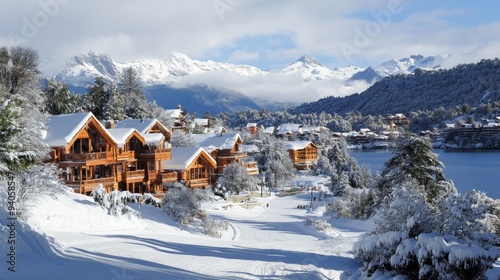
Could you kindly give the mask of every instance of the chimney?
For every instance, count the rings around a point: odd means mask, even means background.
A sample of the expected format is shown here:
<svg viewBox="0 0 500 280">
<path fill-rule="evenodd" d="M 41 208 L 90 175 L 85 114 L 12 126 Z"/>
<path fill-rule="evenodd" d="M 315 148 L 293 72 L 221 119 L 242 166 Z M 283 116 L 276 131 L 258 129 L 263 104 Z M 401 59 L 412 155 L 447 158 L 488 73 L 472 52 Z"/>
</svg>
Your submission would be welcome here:
<svg viewBox="0 0 500 280">
<path fill-rule="evenodd" d="M 181 105 L 180 103 L 177 107 L 177 109 L 181 110 Z"/>
<path fill-rule="evenodd" d="M 115 124 L 114 120 L 110 120 L 108 123 L 109 128 L 111 129 L 115 128 Z"/>
</svg>

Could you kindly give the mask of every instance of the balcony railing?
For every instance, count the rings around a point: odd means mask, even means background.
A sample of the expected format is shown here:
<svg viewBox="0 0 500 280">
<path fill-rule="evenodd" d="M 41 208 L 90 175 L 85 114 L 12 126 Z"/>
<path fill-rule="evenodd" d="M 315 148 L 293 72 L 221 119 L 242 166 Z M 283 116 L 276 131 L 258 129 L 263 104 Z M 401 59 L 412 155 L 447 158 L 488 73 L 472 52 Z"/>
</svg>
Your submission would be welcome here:
<svg viewBox="0 0 500 280">
<path fill-rule="evenodd" d="M 198 179 L 188 180 L 187 185 L 192 188 L 203 187 L 207 186 L 209 184 L 210 180 L 209 178 L 202 178 Z"/>
<path fill-rule="evenodd" d="M 176 182 L 178 177 L 177 176 L 177 172 L 162 172 L 164 173 L 159 173 L 157 176 L 157 181 L 165 183 L 170 182 Z"/>
<path fill-rule="evenodd" d="M 128 171 L 124 172 L 125 178 L 144 178 L 145 174 L 145 170 L 136 170 L 134 171 Z"/>
<path fill-rule="evenodd" d="M 122 160 L 135 159 L 135 152 L 133 151 L 124 151 L 120 153 L 119 152 L 117 156 L 117 160 Z"/>
<path fill-rule="evenodd" d="M 169 148 L 167 149 L 151 149 L 141 150 L 140 153 L 141 157 L 153 157 L 159 159 L 171 159 L 171 149 Z"/>
<path fill-rule="evenodd" d="M 96 160 L 113 160 L 113 154 L 110 152 L 100 152 L 98 153 L 91 153 L 71 154 L 64 154 L 63 157 L 63 161 L 82 162 Z"/>
<path fill-rule="evenodd" d="M 105 178 L 92 179 L 84 180 L 66 181 L 66 185 L 74 189 L 76 191 L 74 192 L 85 193 L 90 192 L 96 188 L 100 184 L 109 191 L 114 186 L 115 182 L 115 178 L 113 177 L 107 177 Z"/>
</svg>

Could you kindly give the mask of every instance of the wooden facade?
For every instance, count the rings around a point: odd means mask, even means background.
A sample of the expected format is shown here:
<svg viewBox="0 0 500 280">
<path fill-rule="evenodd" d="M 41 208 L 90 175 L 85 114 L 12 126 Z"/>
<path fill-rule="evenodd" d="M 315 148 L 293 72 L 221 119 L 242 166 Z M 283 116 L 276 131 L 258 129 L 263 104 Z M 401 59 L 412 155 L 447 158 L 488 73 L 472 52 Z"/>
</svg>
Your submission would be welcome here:
<svg viewBox="0 0 500 280">
<path fill-rule="evenodd" d="M 285 143 L 287 149 L 296 169 L 299 170 L 305 170 L 310 169 L 313 165 L 317 163 L 318 153 L 318 147 L 311 142 L 303 141 L 291 141 Z"/>
<path fill-rule="evenodd" d="M 90 113 L 78 113 L 65 115 L 53 116 L 49 118 L 46 141 L 52 148 L 50 163 L 54 163 L 64 170 L 62 177 L 66 184 L 77 192 L 84 194 L 88 194 L 100 184 L 109 192 L 113 190 L 126 190 L 136 193 L 162 193 L 164 183 L 177 181 L 177 172 L 164 172 L 161 165 L 162 161 L 171 159 L 170 146 L 166 140 L 171 134 L 159 122 L 149 127 L 150 134 L 143 135 L 134 128 L 121 128 L 107 129 Z"/>
<path fill-rule="evenodd" d="M 177 172 L 177 181 L 185 184 L 185 186 L 193 188 L 203 188 L 213 183 L 215 179 L 215 171 L 217 167 L 217 163 L 206 151 L 201 148 L 195 147 L 179 147 L 175 148 L 172 148 L 172 160 L 163 163 L 164 165 L 164 172 Z"/>
<path fill-rule="evenodd" d="M 221 133 L 208 137 L 206 137 L 197 143 L 199 145 L 209 152 L 211 156 L 215 159 L 217 164 L 216 173 L 217 176 L 221 176 L 228 165 L 235 163 L 239 164 L 246 168 L 250 175 L 258 175 L 259 171 L 255 162 L 248 162 L 247 160 L 248 154 L 241 149 L 242 143 L 242 139 L 238 133 Z"/>
</svg>

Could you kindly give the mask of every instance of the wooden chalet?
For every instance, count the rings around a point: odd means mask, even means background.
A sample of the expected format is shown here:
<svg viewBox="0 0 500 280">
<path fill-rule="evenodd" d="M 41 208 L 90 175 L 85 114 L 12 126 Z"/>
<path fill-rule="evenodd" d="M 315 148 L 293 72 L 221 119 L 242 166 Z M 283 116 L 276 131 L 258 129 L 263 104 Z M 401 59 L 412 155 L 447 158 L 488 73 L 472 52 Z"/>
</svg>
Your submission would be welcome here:
<svg viewBox="0 0 500 280">
<path fill-rule="evenodd" d="M 141 120 L 135 119 L 119 121 L 115 126 L 115 128 L 134 128 L 144 137 L 145 143 L 139 151 L 138 164 L 139 168 L 145 170 L 144 182 L 146 191 L 151 193 L 160 194 L 164 192 L 164 186 L 177 181 L 178 175 L 176 172 L 166 172 L 163 164 L 164 162 L 172 159 L 171 148 L 169 142 L 171 135 L 170 131 L 156 119 L 143 119 Z"/>
<path fill-rule="evenodd" d="M 246 128 L 250 133 L 251 134 L 256 134 L 258 129 L 257 124 L 258 123 L 247 123 Z"/>
<path fill-rule="evenodd" d="M 218 176 L 222 175 L 225 168 L 232 163 L 237 163 L 246 168 L 250 175 L 258 175 L 259 173 L 256 162 L 247 161 L 247 153 L 241 149 L 242 141 L 239 133 L 219 133 L 217 134 L 212 134 L 208 135 L 204 134 L 201 135 L 197 134 L 192 135 L 198 146 L 204 149 L 217 161 L 217 168 L 216 172 Z"/>
<path fill-rule="evenodd" d="M 64 170 L 63 175 L 63 179 L 68 186 L 80 193 L 89 193 L 101 183 L 108 191 L 118 188 L 117 176 L 120 169 L 116 166 L 121 164 L 116 162 L 119 152 L 118 145 L 114 139 L 106 130 L 102 124 L 96 119 L 92 113 L 77 113 L 64 115 L 52 116 L 48 119 L 47 125 L 47 129 L 44 140 L 52 149 L 50 156 L 50 162 L 54 163 Z"/>
<path fill-rule="evenodd" d="M 318 147 L 313 143 L 309 141 L 286 141 L 285 145 L 288 151 L 296 169 L 299 170 L 305 170 L 310 169 L 313 165 L 317 163 L 318 151 Z"/>
<path fill-rule="evenodd" d="M 216 161 L 203 149 L 199 147 L 174 147 L 172 150 L 172 159 L 168 161 L 163 161 L 162 166 L 165 172 L 177 172 L 177 181 L 184 183 L 187 187 L 196 188 L 203 188 L 213 183 L 215 178 L 214 175 L 217 165 Z"/>
<path fill-rule="evenodd" d="M 145 179 L 145 170 L 138 162 L 140 153 L 145 144 L 145 139 L 136 129 L 130 128 L 115 128 L 106 130 L 115 140 L 118 146 L 118 153 L 117 153 L 115 165 L 117 169 L 116 176 L 116 180 L 118 183 L 118 190 L 126 190 L 135 193 L 142 193 L 148 191 L 146 188 L 144 183 Z"/>
<path fill-rule="evenodd" d="M 171 130 L 172 132 L 177 130 L 186 132 L 189 130 L 186 126 L 186 124 L 185 115 L 182 110 L 181 105 L 177 105 L 179 106 L 175 109 L 169 109 L 165 110 L 165 114 L 170 118 L 174 120 L 174 122 L 172 125 Z"/>
</svg>

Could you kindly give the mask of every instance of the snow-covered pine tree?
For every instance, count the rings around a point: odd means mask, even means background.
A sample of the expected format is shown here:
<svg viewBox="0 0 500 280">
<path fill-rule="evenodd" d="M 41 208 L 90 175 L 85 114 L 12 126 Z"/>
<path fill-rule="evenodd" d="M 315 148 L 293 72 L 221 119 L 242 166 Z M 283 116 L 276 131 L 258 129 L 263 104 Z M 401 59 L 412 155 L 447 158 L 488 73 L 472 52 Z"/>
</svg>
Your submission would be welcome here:
<svg viewBox="0 0 500 280">
<path fill-rule="evenodd" d="M 142 82 L 140 78 L 139 73 L 131 66 L 124 69 L 120 75 L 118 83 L 118 88 L 120 93 L 124 96 L 125 104 L 125 113 L 129 118 L 138 119 L 146 118 L 149 114 L 148 109 L 148 103 L 143 91 L 142 90 Z"/>
<path fill-rule="evenodd" d="M 45 110 L 48 114 L 55 115 L 75 113 L 81 110 L 83 100 L 81 95 L 74 94 L 69 91 L 67 84 L 57 81 L 54 79 L 49 79 L 47 85 L 48 86 L 44 89 L 45 101 Z"/>
<path fill-rule="evenodd" d="M 289 153 L 286 148 L 282 141 L 277 140 L 275 141 L 271 141 L 268 146 L 265 146 L 264 151 L 265 159 L 265 164 L 264 168 L 269 179 L 270 187 L 279 188 L 277 187 L 283 186 L 294 176 L 296 170 L 290 157 Z"/>
<path fill-rule="evenodd" d="M 117 86 L 113 83 L 110 87 L 109 98 L 106 104 L 104 104 L 103 113 L 104 120 L 122 120 L 126 118 L 125 99 L 123 95 L 119 93 Z"/>
<path fill-rule="evenodd" d="M 104 106 L 108 103 L 109 99 L 110 89 L 110 85 L 105 81 L 103 77 L 100 76 L 95 78 L 94 84 L 87 89 L 87 93 L 85 97 L 85 104 L 88 110 L 92 112 L 96 118 L 100 120 L 104 119 Z"/>
</svg>

